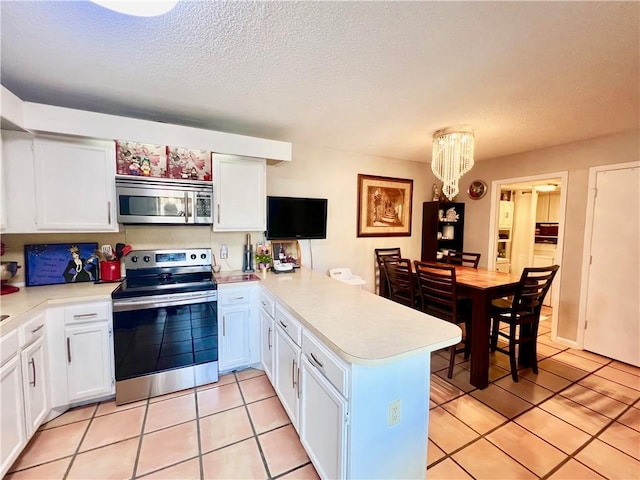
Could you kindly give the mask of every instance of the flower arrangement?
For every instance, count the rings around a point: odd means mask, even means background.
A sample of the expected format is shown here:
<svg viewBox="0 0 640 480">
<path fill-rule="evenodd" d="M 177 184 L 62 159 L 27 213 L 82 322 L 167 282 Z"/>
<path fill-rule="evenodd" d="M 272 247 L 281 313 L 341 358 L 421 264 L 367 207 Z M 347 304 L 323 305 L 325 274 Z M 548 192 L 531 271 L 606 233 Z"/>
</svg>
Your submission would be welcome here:
<svg viewBox="0 0 640 480">
<path fill-rule="evenodd" d="M 256 265 L 260 268 L 269 268 L 273 264 L 273 260 L 270 254 L 269 248 L 267 243 L 259 243 L 257 246 L 257 250 L 255 258 Z"/>
</svg>

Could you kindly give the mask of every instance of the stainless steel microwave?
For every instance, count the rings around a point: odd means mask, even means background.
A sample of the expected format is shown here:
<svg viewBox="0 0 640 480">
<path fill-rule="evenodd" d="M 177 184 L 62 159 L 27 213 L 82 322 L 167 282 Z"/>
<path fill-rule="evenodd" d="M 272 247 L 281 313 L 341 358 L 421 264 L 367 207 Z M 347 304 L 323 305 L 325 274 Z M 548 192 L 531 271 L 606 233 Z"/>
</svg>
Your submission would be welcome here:
<svg viewBox="0 0 640 480">
<path fill-rule="evenodd" d="M 164 179 L 160 179 L 149 177 L 116 177 L 117 213 L 118 223 L 127 224 L 161 224 L 184 225 L 211 225 L 213 221 L 213 187 L 211 182 Z"/>
</svg>

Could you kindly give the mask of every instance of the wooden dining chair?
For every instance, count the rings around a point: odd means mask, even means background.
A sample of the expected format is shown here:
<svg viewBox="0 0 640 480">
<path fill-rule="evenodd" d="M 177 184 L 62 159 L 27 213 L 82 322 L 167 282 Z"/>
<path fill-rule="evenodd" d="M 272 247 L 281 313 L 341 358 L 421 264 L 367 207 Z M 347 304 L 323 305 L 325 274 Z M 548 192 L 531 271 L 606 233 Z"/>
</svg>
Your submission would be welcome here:
<svg viewBox="0 0 640 480">
<path fill-rule="evenodd" d="M 383 260 L 383 267 L 388 280 L 389 292 L 389 299 L 407 306 L 414 308 L 418 308 L 417 299 L 415 293 L 413 272 L 411 266 L 411 262 L 409 259 L 386 257 Z"/>
<path fill-rule="evenodd" d="M 384 270 L 383 259 L 386 258 L 394 258 L 398 259 L 401 258 L 401 251 L 400 247 L 392 247 L 388 248 L 380 248 L 374 249 L 379 275 L 379 285 L 378 294 L 386 298 L 389 298 L 389 292 L 388 279 Z"/>
<path fill-rule="evenodd" d="M 533 373 L 538 374 L 537 361 L 537 335 L 541 309 L 543 301 L 559 268 L 558 264 L 554 266 L 526 268 L 523 271 L 515 293 L 511 301 L 503 298 L 494 300 L 491 307 L 492 326 L 490 343 L 492 352 L 498 351 L 507 354 L 510 359 L 511 374 L 514 381 L 518 383 L 518 371 L 516 359 L 516 346 L 518 346 L 520 360 L 526 364 L 531 365 Z M 498 336 L 508 339 L 508 348 L 498 346 Z M 509 327 L 507 332 L 500 330 L 501 323 L 506 323 Z"/>
<path fill-rule="evenodd" d="M 464 324 L 463 346 L 452 345 L 449 349 L 450 356 L 447 377 L 452 378 L 456 354 L 464 352 L 465 360 L 469 358 L 471 346 L 471 302 L 467 299 L 459 300 L 457 295 L 455 266 L 433 263 L 414 261 L 415 270 L 421 307 L 423 312 L 458 325 Z"/>
<path fill-rule="evenodd" d="M 462 252 L 455 251 L 449 250 L 446 259 L 446 263 L 457 265 L 468 266 L 474 268 L 478 268 L 478 266 L 481 255 L 480 253 Z"/>
</svg>

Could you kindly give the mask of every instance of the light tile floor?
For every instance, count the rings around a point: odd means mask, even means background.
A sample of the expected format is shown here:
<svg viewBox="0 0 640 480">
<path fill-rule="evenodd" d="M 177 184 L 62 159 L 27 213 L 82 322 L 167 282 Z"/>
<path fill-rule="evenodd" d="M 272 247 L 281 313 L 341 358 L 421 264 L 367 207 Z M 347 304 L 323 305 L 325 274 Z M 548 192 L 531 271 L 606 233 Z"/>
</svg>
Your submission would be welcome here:
<svg viewBox="0 0 640 480">
<path fill-rule="evenodd" d="M 499 352 L 491 355 L 490 387 L 479 391 L 469 384 L 468 362 L 459 361 L 450 380 L 446 378 L 447 352 L 437 352 L 432 355 L 428 465 L 429 479 L 545 478 L 552 479 L 640 479 L 640 369 L 603 357 L 552 343 L 549 321 L 542 321 L 539 339 L 539 375 L 521 369 L 519 383 L 511 381 L 507 357 Z M 5 479 L 222 479 L 312 479 L 319 478 L 264 373 L 253 369 L 222 375 L 218 383 L 117 407 L 110 401 L 75 408 L 41 427 Z"/>
</svg>

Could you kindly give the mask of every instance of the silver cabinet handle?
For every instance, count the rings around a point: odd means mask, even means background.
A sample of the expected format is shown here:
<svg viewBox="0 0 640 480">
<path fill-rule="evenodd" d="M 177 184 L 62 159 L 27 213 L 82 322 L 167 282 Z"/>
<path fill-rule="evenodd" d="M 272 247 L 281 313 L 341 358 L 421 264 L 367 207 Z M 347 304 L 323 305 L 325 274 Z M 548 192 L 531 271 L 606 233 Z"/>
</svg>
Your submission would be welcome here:
<svg viewBox="0 0 640 480">
<path fill-rule="evenodd" d="M 74 314 L 73 318 L 76 319 L 94 318 L 98 316 L 98 314 L 96 313 L 90 313 L 86 314 Z"/>
<path fill-rule="evenodd" d="M 219 225 L 220 221 L 220 204 L 217 204 L 217 222 Z"/>
<path fill-rule="evenodd" d="M 298 400 L 300 397 L 300 368 L 297 368 L 297 393 L 296 391 Z"/>
<path fill-rule="evenodd" d="M 107 202 L 108 214 L 108 225 L 111 225 L 111 202 L 109 201 Z"/>
<path fill-rule="evenodd" d="M 221 335 L 226 336 L 226 332 L 225 334 L 226 328 L 226 318 L 227 317 L 223 316 L 223 334 Z"/>
<path fill-rule="evenodd" d="M 295 373 L 296 367 L 296 363 L 295 359 L 293 359 L 292 364 L 292 387 L 295 391 L 296 387 L 296 371 Z"/>
<path fill-rule="evenodd" d="M 32 368 L 33 378 L 33 382 L 29 382 L 35 389 L 36 385 L 36 375 L 35 360 L 36 359 L 32 358 L 29 363 L 31 364 Z"/>
<path fill-rule="evenodd" d="M 272 342 L 271 335 L 272 331 L 271 327 L 269 327 L 268 332 L 268 349 L 271 350 L 272 348 Z"/>
<path fill-rule="evenodd" d="M 44 327 L 44 324 L 42 324 L 36 328 L 31 330 L 32 335 L 34 333 L 35 333 Z"/>
<path fill-rule="evenodd" d="M 241 297 L 233 297 L 232 301 L 233 300 L 243 300 L 246 298 L 243 296 L 239 296 Z"/>
<path fill-rule="evenodd" d="M 323 366 L 322 361 L 321 363 L 311 351 L 310 355 L 313 361 L 321 368 L 323 368 Z"/>
<path fill-rule="evenodd" d="M 67 345 L 67 349 L 68 363 L 71 363 L 71 352 L 70 341 L 70 337 L 67 337 L 66 341 Z"/>
<path fill-rule="evenodd" d="M 279 322 L 282 327 L 286 329 L 289 326 L 280 320 Z"/>
</svg>

